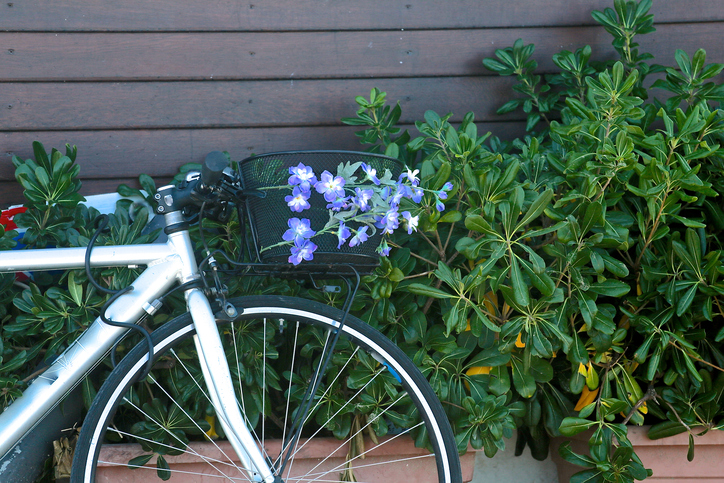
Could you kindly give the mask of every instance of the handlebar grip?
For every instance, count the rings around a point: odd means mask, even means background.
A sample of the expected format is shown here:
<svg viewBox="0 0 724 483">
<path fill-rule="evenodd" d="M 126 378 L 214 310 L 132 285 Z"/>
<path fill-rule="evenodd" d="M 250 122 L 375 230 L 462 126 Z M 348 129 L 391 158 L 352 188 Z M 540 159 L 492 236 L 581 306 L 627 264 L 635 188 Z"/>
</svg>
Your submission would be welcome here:
<svg viewBox="0 0 724 483">
<path fill-rule="evenodd" d="M 200 178 L 203 185 L 207 187 L 213 186 L 218 182 L 222 175 L 224 169 L 229 166 L 229 162 L 225 154 L 219 151 L 212 151 L 206 157 L 201 168 Z"/>
</svg>

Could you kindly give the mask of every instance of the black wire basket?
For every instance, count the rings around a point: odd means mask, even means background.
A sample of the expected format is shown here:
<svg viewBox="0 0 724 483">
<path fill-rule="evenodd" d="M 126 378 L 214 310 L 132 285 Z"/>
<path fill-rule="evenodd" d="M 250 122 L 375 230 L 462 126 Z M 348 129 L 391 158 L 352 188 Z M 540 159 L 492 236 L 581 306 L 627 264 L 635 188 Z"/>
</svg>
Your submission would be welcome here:
<svg viewBox="0 0 724 483">
<path fill-rule="evenodd" d="M 298 272 L 311 272 L 346 271 L 344 267 L 353 267 L 359 274 L 370 273 L 379 263 L 379 255 L 376 250 L 383 238 L 379 230 L 365 242 L 352 248 L 348 243 L 338 248 L 338 237 L 333 233 L 327 233 L 314 237 L 313 241 L 317 246 L 311 261 L 303 261 L 294 267 L 289 263 L 290 249 L 288 245 L 276 246 L 282 239 L 283 234 L 289 229 L 288 220 L 293 217 L 308 218 L 312 229 L 318 231 L 326 225 L 330 218 L 327 202 L 322 195 L 312 189 L 312 194 L 308 201 L 312 207 L 299 213 L 292 212 L 284 198 L 292 193 L 289 189 L 266 189 L 263 197 L 250 196 L 247 200 L 247 212 L 257 253 L 262 263 L 278 265 L 282 270 L 292 270 Z M 301 163 L 312 168 L 317 178 L 325 170 L 336 176 L 339 163 L 365 163 L 375 169 L 380 177 L 388 170 L 396 180 L 402 171 L 402 165 L 399 160 L 385 156 L 360 152 L 336 151 L 298 151 L 264 154 L 244 159 L 239 164 L 244 190 L 286 185 L 290 176 L 289 167 L 295 167 Z"/>
</svg>

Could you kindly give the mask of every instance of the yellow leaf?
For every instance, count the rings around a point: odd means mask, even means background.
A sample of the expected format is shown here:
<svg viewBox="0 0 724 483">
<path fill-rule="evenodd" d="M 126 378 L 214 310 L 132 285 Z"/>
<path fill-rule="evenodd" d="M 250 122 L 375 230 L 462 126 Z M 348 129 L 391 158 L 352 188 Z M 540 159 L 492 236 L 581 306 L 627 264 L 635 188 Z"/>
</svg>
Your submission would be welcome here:
<svg viewBox="0 0 724 483">
<path fill-rule="evenodd" d="M 524 348 L 526 344 L 522 341 L 522 333 L 519 333 L 516 340 L 515 345 L 518 348 Z"/>
<path fill-rule="evenodd" d="M 594 402 L 599 392 L 599 387 L 593 390 L 589 390 L 587 386 L 584 386 L 579 399 L 574 409 L 575 411 L 579 411 L 593 402 Z"/>
<path fill-rule="evenodd" d="M 485 307 L 489 313 L 495 315 L 497 310 L 498 305 L 498 301 L 497 294 L 491 291 L 486 294 L 484 298 L 483 303 Z"/>
<path fill-rule="evenodd" d="M 206 433 L 207 436 L 212 440 L 218 439 L 219 435 L 215 432 L 215 423 L 216 419 L 215 415 L 207 415 L 206 417 L 205 415 L 205 420 L 210 424 L 210 428 Z"/>
</svg>

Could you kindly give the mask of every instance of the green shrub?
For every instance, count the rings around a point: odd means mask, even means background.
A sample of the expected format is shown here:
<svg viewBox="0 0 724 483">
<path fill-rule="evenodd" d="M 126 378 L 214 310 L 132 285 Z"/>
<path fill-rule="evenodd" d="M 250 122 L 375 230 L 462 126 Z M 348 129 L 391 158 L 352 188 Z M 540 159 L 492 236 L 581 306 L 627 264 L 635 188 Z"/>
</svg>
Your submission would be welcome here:
<svg viewBox="0 0 724 483">
<path fill-rule="evenodd" d="M 652 439 L 684 432 L 694 436 L 720 427 L 724 415 L 723 294 L 722 210 L 724 114 L 718 109 L 724 90 L 715 80 L 724 64 L 706 64 L 704 49 L 690 56 L 677 49 L 674 68 L 648 64 L 653 56 L 639 52 L 634 36 L 654 31 L 649 2 L 615 1 L 615 7 L 592 15 L 612 36 L 620 61 L 594 64 L 590 46 L 554 55 L 558 75 L 537 76 L 533 47 L 520 40 L 483 62 L 487 68 L 503 76 L 514 76 L 516 97 L 500 107 L 499 113 L 522 110 L 527 117 L 527 135 L 508 143 L 478 131 L 471 112 L 457 125 L 431 111 L 415 126 L 421 136 L 412 138 L 396 126 L 401 108 L 387 106 L 385 93 L 374 88 L 369 99 L 358 97 L 359 112 L 345 123 L 367 127 L 359 135 L 370 150 L 396 155 L 421 171 L 422 186 L 436 191 L 449 181 L 456 186 L 440 211 L 431 199 L 421 216 L 419 232 L 394 238 L 401 247 L 365 284 L 372 303 L 363 316 L 399 343 L 425 372 L 446 407 L 462 450 L 470 444 L 492 457 L 517 427 L 517 453 L 528 444 L 535 458 L 546 458 L 550 438 L 591 430 L 589 455 L 577 455 L 565 444 L 560 451 L 564 458 L 585 468 L 573 481 L 630 481 L 648 476 L 626 437 L 628 424 L 651 424 Z M 652 84 L 646 77 L 663 72 Z"/>
<path fill-rule="evenodd" d="M 554 55 L 559 74 L 537 76 L 533 47 L 520 40 L 483 64 L 501 75 L 514 76 L 516 97 L 500 106 L 499 113 L 523 110 L 528 134 L 509 143 L 478 131 L 472 112 L 456 125 L 430 111 L 416 126 L 416 137 L 398 127 L 401 107 L 387 105 L 385 93 L 373 88 L 369 100 L 358 96 L 359 112 L 345 123 L 365 127 L 359 137 L 372 150 L 400 158 L 419 173 L 424 187 L 435 192 L 452 182 L 453 188 L 444 202 L 429 194 L 415 234 L 398 234 L 393 241 L 398 247 L 365 282 L 352 310 L 383 332 L 406 351 L 432 383 L 451 420 L 461 451 L 471 445 L 492 457 L 518 429 L 517 453 L 529 446 L 535 458 L 547 457 L 550 438 L 590 430 L 589 454 L 577 455 L 566 445 L 560 451 L 564 458 L 585 468 L 573 481 L 630 481 L 648 476 L 626 437 L 628 424 L 652 424 L 649 435 L 655 438 L 686 432 L 693 436 L 721 427 L 724 380 L 721 232 L 724 220 L 719 194 L 724 190 L 722 138 L 724 117 L 718 107 L 724 88 L 714 81 L 724 65 L 706 63 L 705 51 L 675 53 L 676 68 L 653 65 L 651 55 L 639 52 L 635 37 L 654 31 L 649 1 L 614 1 L 615 8 L 592 14 L 606 28 L 621 59 L 598 64 L 590 46 Z M 1 277 L 0 389 L 3 405 L 17 396 L 37 365 L 60 351 L 96 315 L 106 296 L 95 292 L 81 271 L 72 271 L 18 285 L 9 276 Z M 22 241 L 32 246 L 83 246 L 89 239 L 97 212 L 80 204 L 74 147 L 64 155 L 35 144 L 35 161 L 14 159 L 18 178 L 26 190 L 29 212 L 17 220 L 34 227 Z M 293 282 L 255 278 L 231 278 L 228 293 L 293 293 L 335 304 L 346 294 L 322 293 Z M 121 204 L 102 243 L 140 243 L 149 239 Z M 239 230 L 234 221 L 229 225 L 206 220 L 208 245 L 239 255 Z M 132 273 L 100 270 L 98 276 L 117 286 L 127 285 Z M 0 248 L 11 248 L 16 232 L 2 232 Z M 156 189 L 152 180 L 144 175 L 140 182 L 149 193 Z M 194 416 L 202 420 L 208 408 L 197 407 Z M 85 392 L 89 398 L 95 389 L 89 380 Z M 168 313 L 149 323 L 161 323 L 172 314 Z M 138 194 L 122 185 L 121 194 Z M 181 305 L 171 300 L 171 313 Z"/>
</svg>

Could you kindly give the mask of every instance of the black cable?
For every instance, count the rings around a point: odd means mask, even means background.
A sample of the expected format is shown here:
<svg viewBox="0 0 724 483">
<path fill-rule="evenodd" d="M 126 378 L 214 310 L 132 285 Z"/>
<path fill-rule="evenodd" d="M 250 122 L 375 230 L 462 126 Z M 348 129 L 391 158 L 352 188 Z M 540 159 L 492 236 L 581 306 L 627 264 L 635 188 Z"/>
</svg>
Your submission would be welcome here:
<svg viewBox="0 0 724 483">
<path fill-rule="evenodd" d="M 149 358 L 147 362 L 145 371 L 140 379 L 145 379 L 151 371 L 153 364 L 153 355 L 154 353 L 153 344 L 150 333 L 137 324 L 113 321 L 106 317 L 106 311 L 120 296 L 130 292 L 134 289 L 132 285 L 120 290 L 115 290 L 104 287 L 97 282 L 92 275 L 90 262 L 92 250 L 99 236 L 109 223 L 109 216 L 104 214 L 98 217 L 95 221 L 100 220 L 100 225 L 91 238 L 87 247 L 85 255 L 85 270 L 89 281 L 97 290 L 111 295 L 102 308 L 99 317 L 104 323 L 112 326 L 134 330 L 141 333 L 145 337 L 148 347 Z M 115 346 L 111 351 L 111 361 L 114 368 L 116 364 L 115 357 Z"/>
<path fill-rule="evenodd" d="M 91 272 L 91 267 L 90 263 L 92 250 L 98 237 L 108 224 L 109 222 L 109 215 L 103 214 L 94 220 L 94 224 L 99 220 L 101 221 L 100 225 L 90 239 L 85 255 L 85 271 L 90 283 L 98 290 L 104 293 L 111 294 L 115 294 L 119 292 L 119 290 L 115 290 L 104 287 L 95 280 Z"/>
</svg>

